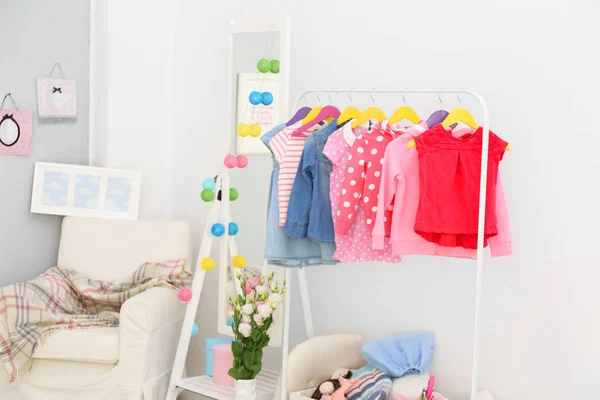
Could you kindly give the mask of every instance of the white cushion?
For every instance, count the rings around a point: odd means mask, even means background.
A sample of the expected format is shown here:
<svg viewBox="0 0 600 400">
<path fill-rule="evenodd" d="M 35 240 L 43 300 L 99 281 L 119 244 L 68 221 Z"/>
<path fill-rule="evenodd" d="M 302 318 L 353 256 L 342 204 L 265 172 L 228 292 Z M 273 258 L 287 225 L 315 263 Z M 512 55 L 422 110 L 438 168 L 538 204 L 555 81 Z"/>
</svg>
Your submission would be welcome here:
<svg viewBox="0 0 600 400">
<path fill-rule="evenodd" d="M 109 328 L 98 328 L 67 330 L 58 331 L 53 333 L 42 342 L 40 342 L 33 355 L 33 359 L 41 359 L 86 362 L 105 364 L 116 364 L 119 359 L 119 327 L 111 327 Z"/>
<path fill-rule="evenodd" d="M 427 387 L 430 376 L 427 371 L 425 373 L 418 375 L 415 374 L 393 379 L 392 384 L 392 392 L 397 393 L 411 399 L 419 397 L 422 391 L 422 389 Z"/>
<path fill-rule="evenodd" d="M 153 262 L 176 259 L 186 259 L 191 260 L 190 247 L 190 223 L 178 221 L 155 221 L 151 222 L 101 219 L 74 217 L 65 217 L 63 221 L 58 258 L 58 266 L 69 269 L 73 269 L 92 279 L 120 279 L 134 271 L 145 262 Z"/>
</svg>

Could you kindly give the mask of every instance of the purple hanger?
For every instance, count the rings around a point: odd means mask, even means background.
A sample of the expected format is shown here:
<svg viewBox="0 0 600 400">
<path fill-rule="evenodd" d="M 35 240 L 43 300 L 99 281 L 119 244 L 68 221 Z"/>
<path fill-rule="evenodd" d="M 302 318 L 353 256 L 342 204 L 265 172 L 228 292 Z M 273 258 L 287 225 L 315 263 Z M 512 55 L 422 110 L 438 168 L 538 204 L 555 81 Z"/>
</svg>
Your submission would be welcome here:
<svg viewBox="0 0 600 400">
<path fill-rule="evenodd" d="M 319 114 L 312 120 L 298 128 L 292 133 L 292 136 L 299 136 L 303 134 L 306 130 L 310 128 L 329 117 L 333 118 L 338 117 L 341 113 L 337 107 L 330 105 L 323 107 Z"/>
<path fill-rule="evenodd" d="M 288 127 L 305 118 L 312 109 L 311 107 L 305 106 L 298 110 L 295 114 L 286 124 Z"/>
<path fill-rule="evenodd" d="M 441 123 L 446 119 L 449 114 L 449 112 L 445 110 L 438 110 L 431 114 L 429 118 L 428 118 L 426 122 L 428 127 L 432 127 Z M 456 122 L 455 124 L 451 125 L 452 130 L 453 129 L 457 126 Z"/>
</svg>

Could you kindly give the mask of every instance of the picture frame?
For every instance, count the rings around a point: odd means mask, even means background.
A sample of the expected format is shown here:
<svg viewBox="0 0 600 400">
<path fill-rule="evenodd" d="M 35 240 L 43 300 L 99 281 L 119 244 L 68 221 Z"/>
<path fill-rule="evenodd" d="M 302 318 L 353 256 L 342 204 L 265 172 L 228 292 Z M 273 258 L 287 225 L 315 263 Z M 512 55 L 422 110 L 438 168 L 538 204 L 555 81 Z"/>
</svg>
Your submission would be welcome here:
<svg viewBox="0 0 600 400">
<path fill-rule="evenodd" d="M 134 220 L 138 219 L 141 182 L 141 172 L 135 171 L 75 165 L 40 162 L 36 162 L 34 174 L 31 205 L 31 213 L 55 215 Z"/>
</svg>

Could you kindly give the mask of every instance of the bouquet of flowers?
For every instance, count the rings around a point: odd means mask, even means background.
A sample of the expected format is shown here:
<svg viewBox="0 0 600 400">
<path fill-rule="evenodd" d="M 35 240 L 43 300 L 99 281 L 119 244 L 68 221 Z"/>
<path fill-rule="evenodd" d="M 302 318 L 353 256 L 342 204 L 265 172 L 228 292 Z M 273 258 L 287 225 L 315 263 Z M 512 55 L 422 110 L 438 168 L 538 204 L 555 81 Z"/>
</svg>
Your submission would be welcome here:
<svg viewBox="0 0 600 400">
<path fill-rule="evenodd" d="M 286 280 L 281 285 L 274 281 L 274 272 L 267 277 L 251 275 L 244 269 L 242 272 L 237 274 L 243 292 L 235 298 L 229 300 L 230 306 L 227 311 L 228 317 L 233 318 L 232 328 L 236 338 L 232 343 L 232 351 L 234 358 L 233 368 L 229 369 L 229 375 L 238 380 L 253 380 L 262 369 L 262 362 L 263 348 L 267 346 L 270 340 L 269 329 L 273 322 L 273 312 L 284 300 L 284 294 L 286 290 Z"/>
</svg>

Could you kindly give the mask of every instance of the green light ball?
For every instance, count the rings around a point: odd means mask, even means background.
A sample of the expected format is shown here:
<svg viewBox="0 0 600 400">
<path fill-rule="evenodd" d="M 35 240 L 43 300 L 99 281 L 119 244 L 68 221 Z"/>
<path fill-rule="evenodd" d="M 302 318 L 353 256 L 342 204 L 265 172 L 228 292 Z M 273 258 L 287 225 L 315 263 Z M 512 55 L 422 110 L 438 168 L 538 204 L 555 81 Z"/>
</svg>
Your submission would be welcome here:
<svg viewBox="0 0 600 400">
<path fill-rule="evenodd" d="M 230 201 L 234 201 L 238 199 L 239 195 L 239 192 L 234 188 L 230 188 Z"/>
<path fill-rule="evenodd" d="M 204 189 L 201 193 L 201 199 L 206 202 L 209 202 L 214 200 L 215 194 L 214 196 L 214 191 L 210 189 Z"/>
<path fill-rule="evenodd" d="M 271 63 L 268 59 L 263 58 L 259 60 L 257 64 L 257 68 L 261 73 L 265 73 L 269 71 L 272 68 Z"/>
<path fill-rule="evenodd" d="M 278 60 L 271 60 L 270 65 L 270 71 L 274 74 L 276 74 L 280 72 L 280 61 Z"/>
</svg>

